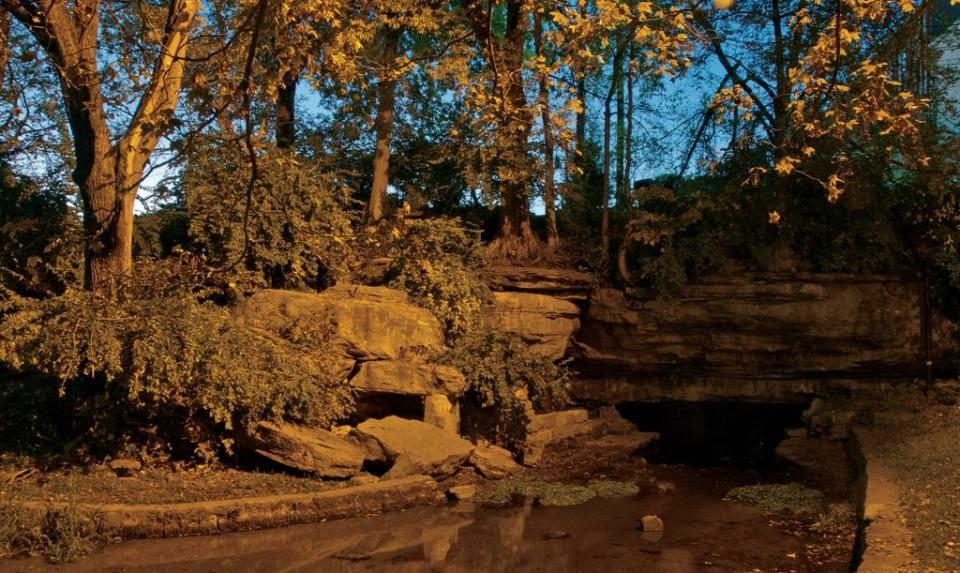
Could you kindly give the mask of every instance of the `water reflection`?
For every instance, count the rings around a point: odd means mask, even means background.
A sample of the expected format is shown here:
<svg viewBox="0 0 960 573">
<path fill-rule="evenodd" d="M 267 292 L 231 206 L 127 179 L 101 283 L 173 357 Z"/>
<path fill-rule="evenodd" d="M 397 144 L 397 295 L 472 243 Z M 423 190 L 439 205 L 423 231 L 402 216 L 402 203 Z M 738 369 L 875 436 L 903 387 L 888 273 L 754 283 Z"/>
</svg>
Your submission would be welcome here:
<svg viewBox="0 0 960 573">
<path fill-rule="evenodd" d="M 117 572 L 237 573 L 256 572 L 325 573 L 382 571 L 396 573 L 434 572 L 451 573 L 481 572 L 512 573 L 547 571 L 551 573 L 616 572 L 686 573 L 691 571 L 788 570 L 793 564 L 784 555 L 802 550 L 803 540 L 772 528 L 758 512 L 721 501 L 718 495 L 690 491 L 681 497 L 673 495 L 595 500 L 577 507 L 534 507 L 530 504 L 502 510 L 479 510 L 467 504 L 436 508 L 423 508 L 385 515 L 214 537 L 139 541 L 111 547 L 84 562 L 55 568 L 36 561 L 0 564 L 0 571 Z M 665 520 L 665 531 L 656 536 L 642 533 L 638 527 L 644 514 L 658 514 Z"/>
</svg>

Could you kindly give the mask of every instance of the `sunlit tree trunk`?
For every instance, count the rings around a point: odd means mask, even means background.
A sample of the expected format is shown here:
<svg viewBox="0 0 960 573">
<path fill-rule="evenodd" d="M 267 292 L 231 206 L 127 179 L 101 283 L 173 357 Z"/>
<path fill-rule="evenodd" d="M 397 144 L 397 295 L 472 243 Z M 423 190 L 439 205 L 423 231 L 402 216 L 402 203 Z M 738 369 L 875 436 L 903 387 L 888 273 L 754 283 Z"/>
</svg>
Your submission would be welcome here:
<svg viewBox="0 0 960 573">
<path fill-rule="evenodd" d="M 384 47 L 381 60 L 381 70 L 378 91 L 378 108 L 375 122 L 376 144 L 373 165 L 373 181 L 366 214 L 368 224 L 377 224 L 383 217 L 389 178 L 390 146 L 394 119 L 396 88 L 397 81 L 392 69 L 397 55 L 397 50 L 401 35 L 400 30 L 389 28 L 384 33 Z"/>
<path fill-rule="evenodd" d="M 84 216 L 85 248 L 85 289 L 113 293 L 119 279 L 132 271 L 132 239 L 134 215 L 134 203 L 146 164 L 169 120 L 179 95 L 188 37 L 198 6 L 198 0 L 173 0 L 169 5 L 162 43 L 152 74 L 123 136 L 114 143 L 107 123 L 98 70 L 97 45 L 100 2 L 95 0 L 76 0 L 72 11 L 62 2 L 37 4 L 23 0 L 0 0 L 0 7 L 23 24 L 46 52 L 57 71 L 74 146 L 75 164 L 72 176 L 80 195 Z"/>
<path fill-rule="evenodd" d="M 0 89 L 4 84 L 9 56 L 9 32 L 10 20 L 9 13 L 2 11 L 0 14 Z"/>
</svg>

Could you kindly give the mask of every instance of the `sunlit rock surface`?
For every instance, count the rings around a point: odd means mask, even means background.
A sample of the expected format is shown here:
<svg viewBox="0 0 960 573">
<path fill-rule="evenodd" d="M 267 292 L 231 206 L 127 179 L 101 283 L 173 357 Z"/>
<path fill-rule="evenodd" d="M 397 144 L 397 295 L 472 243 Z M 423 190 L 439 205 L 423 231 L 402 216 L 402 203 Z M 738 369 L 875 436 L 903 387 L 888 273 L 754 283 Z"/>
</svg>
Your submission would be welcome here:
<svg viewBox="0 0 960 573">
<path fill-rule="evenodd" d="M 380 447 L 387 462 L 393 464 L 384 478 L 391 479 L 417 474 L 425 474 L 440 478 L 449 477 L 464 464 L 474 450 L 474 446 L 454 433 L 446 431 L 435 426 L 418 421 L 405 419 L 395 416 L 390 416 L 385 418 L 367 420 L 357 426 L 356 433 L 369 444 L 373 442 Z"/>
<path fill-rule="evenodd" d="M 320 293 L 310 293 L 276 290 L 261 290 L 248 299 L 240 311 L 246 317 L 267 326 L 282 326 L 287 320 L 317 313 L 328 313 L 336 321 L 336 331 L 346 354 L 359 361 L 399 359 L 404 349 L 416 347 L 438 348 L 443 345 L 443 334 L 438 320 L 428 311 L 411 303 L 404 292 L 388 288 L 353 285 L 338 285 Z"/>
<path fill-rule="evenodd" d="M 493 308 L 489 311 L 492 323 L 504 331 L 515 334 L 530 345 L 532 351 L 555 360 L 563 358 L 574 335 L 580 327 L 580 308 L 574 303 L 550 295 L 519 292 L 495 292 Z"/>
<path fill-rule="evenodd" d="M 325 478 L 347 478 L 359 474 L 365 457 L 364 451 L 355 444 L 326 430 L 284 423 L 260 422 L 243 434 L 240 441 L 241 445 L 279 464 L 289 468 L 310 473 Z"/>
</svg>

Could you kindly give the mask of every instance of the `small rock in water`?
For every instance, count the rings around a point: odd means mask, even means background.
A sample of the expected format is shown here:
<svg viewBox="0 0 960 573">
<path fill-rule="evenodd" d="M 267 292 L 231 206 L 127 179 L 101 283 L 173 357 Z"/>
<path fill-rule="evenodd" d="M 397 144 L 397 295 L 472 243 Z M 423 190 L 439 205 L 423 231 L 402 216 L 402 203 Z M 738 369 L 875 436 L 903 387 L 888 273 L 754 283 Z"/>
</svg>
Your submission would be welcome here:
<svg viewBox="0 0 960 573">
<path fill-rule="evenodd" d="M 666 481 L 662 481 L 657 483 L 657 490 L 659 494 L 663 495 L 674 491 L 677 487 L 672 482 Z"/>
<path fill-rule="evenodd" d="M 477 493 L 477 485 L 463 485 L 450 488 L 448 494 L 451 498 L 460 501 L 472 499 Z"/>
<path fill-rule="evenodd" d="M 560 530 L 546 533 L 542 536 L 544 540 L 566 539 L 571 537 L 570 533 Z"/>
<path fill-rule="evenodd" d="M 647 532 L 660 532 L 664 530 L 664 523 L 660 517 L 653 515 L 646 515 L 641 519 L 642 531 Z"/>
</svg>

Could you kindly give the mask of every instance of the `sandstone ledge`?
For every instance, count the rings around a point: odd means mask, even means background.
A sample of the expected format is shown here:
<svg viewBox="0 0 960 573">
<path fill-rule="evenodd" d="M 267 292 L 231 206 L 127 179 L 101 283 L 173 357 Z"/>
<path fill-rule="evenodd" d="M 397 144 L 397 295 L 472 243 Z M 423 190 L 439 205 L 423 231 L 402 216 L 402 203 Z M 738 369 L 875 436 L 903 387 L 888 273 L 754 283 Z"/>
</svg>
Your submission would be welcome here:
<svg viewBox="0 0 960 573">
<path fill-rule="evenodd" d="M 418 475 L 404 478 L 315 493 L 281 495 L 190 503 L 129 505 L 123 504 L 77 504 L 77 509 L 82 513 L 101 519 L 108 535 L 125 539 L 193 536 L 261 529 L 373 514 L 435 504 L 438 500 L 438 483 L 430 477 Z M 27 502 L 25 508 L 41 513 L 67 504 Z"/>
</svg>

